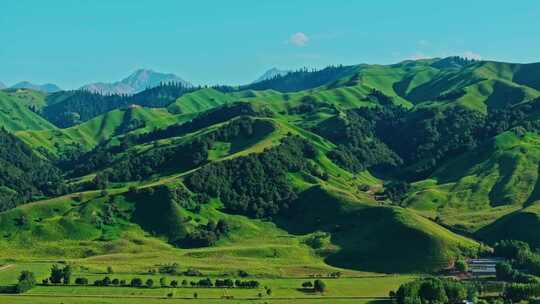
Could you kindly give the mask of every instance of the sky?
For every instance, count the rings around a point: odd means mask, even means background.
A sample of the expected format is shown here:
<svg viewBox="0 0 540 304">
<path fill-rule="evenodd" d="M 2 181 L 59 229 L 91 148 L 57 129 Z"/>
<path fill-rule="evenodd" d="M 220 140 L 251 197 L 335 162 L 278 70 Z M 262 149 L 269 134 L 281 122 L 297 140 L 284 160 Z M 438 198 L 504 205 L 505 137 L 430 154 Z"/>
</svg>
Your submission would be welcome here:
<svg viewBox="0 0 540 304">
<path fill-rule="evenodd" d="M 252 81 L 270 68 L 295 69 L 303 67 L 320 68 L 333 64 L 348 64 L 371 63 L 386 64 L 412 59 L 458 55 L 478 59 L 529 63 L 540 61 L 540 2 L 536 0 L 466 0 L 437 1 L 429 0 L 218 0 L 110 0 L 0 0 L 0 81 L 8 85 L 25 80 L 37 83 L 54 83 L 65 89 L 73 89 L 92 82 L 111 82 L 120 80 L 139 68 L 148 68 L 157 71 L 174 73 L 195 84 L 244 84 Z"/>
</svg>

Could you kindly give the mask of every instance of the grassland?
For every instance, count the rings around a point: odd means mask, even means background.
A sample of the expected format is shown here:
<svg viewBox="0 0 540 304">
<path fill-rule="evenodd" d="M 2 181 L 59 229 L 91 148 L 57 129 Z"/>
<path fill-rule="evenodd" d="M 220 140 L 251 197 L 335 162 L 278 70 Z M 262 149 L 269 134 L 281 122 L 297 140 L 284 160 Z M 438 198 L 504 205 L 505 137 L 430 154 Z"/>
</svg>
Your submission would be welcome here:
<svg viewBox="0 0 540 304">
<path fill-rule="evenodd" d="M 300 287 L 303 282 L 315 279 L 310 276 L 301 277 L 269 276 L 254 274 L 250 279 L 254 279 L 260 282 L 261 287 L 255 289 L 191 288 L 193 287 L 163 288 L 104 287 L 69 285 L 61 285 L 57 286 L 45 285 L 37 286 L 26 294 L 19 296 L 0 295 L 0 301 L 4 300 L 16 303 L 23 303 L 28 300 L 34 303 L 48 303 L 53 299 L 68 303 L 159 303 L 164 302 L 183 303 L 187 301 L 202 303 L 230 302 L 222 300 L 223 296 L 234 297 L 234 301 L 239 301 L 243 303 L 308 303 L 330 301 L 340 303 L 364 303 L 387 298 L 389 291 L 397 289 L 400 284 L 414 279 L 414 276 L 402 275 L 391 275 L 387 276 L 377 275 L 356 274 L 352 276 L 344 276 L 338 279 L 322 278 L 328 287 L 324 294 L 301 291 Z M 129 282 L 132 278 L 137 277 L 145 280 L 152 279 L 158 286 L 160 278 L 164 277 L 166 281 L 177 280 L 197 281 L 201 277 L 191 277 L 157 274 L 151 274 L 147 272 L 137 272 L 127 269 L 116 270 L 111 274 L 91 266 L 87 267 L 85 262 L 77 261 L 72 265 L 76 265 L 72 278 L 83 277 L 88 278 L 90 282 L 108 276 Z M 20 270 L 24 269 L 33 271 L 39 280 L 48 276 L 48 268 L 53 264 L 40 261 L 8 264 L 10 267 L 0 270 L 0 286 L 10 285 L 15 282 Z M 235 279 L 234 274 L 209 274 L 209 278 L 228 278 Z M 266 295 L 266 287 L 272 290 L 271 296 Z M 198 300 L 193 299 L 193 293 L 198 293 Z M 173 293 L 173 299 L 167 299 L 169 293 Z M 259 293 L 264 294 L 261 299 Z"/>
<path fill-rule="evenodd" d="M 43 297 L 21 296 L 1 296 L 1 299 L 15 304 L 26 303 L 45 304 L 57 304 L 60 298 L 62 303 L 69 304 L 142 304 L 142 303 L 146 304 L 163 303 L 163 302 L 176 304 L 191 303 L 198 303 L 205 304 L 216 303 L 217 299 L 200 299 L 196 300 L 190 299 L 167 299 L 164 297 L 157 299 L 147 298 L 141 299 L 133 298 L 135 299 L 126 298 L 118 299 L 102 297 L 87 297 L 83 298 L 77 297 Z M 231 302 L 244 303 L 284 303 L 282 304 L 303 303 L 328 303 L 328 302 L 340 304 L 387 304 L 392 302 L 388 300 L 351 299 L 338 299 L 332 298 L 330 299 L 322 297 L 324 298 L 290 299 L 270 299 L 266 298 L 260 299 L 247 299 L 241 300 L 237 299 L 234 301 L 228 300 L 222 301 L 227 303 Z"/>
<path fill-rule="evenodd" d="M 162 171 L 143 181 L 110 184 L 105 195 L 97 191 L 86 191 L 28 204 L 0 214 L 0 285 L 14 284 L 21 270 L 32 270 L 39 279 L 45 278 L 52 263 L 69 263 L 76 269 L 73 277 L 84 276 L 92 281 L 104 277 L 108 266 L 115 268 L 110 277 L 129 280 L 134 277 L 151 278 L 157 283 L 161 275 L 148 273 L 163 264 L 178 263 L 182 270 L 194 268 L 211 278 L 234 278 L 241 269 L 273 290 L 272 296 L 257 297 L 265 290 L 190 288 L 177 288 L 168 303 L 193 303 L 193 292 L 199 293 L 198 303 L 217 303 L 225 295 L 233 295 L 239 303 L 383 303 L 389 291 L 423 273 L 445 268 L 458 257 L 476 255 L 483 245 L 469 237 L 488 242 L 503 238 L 521 239 L 540 246 L 536 232 L 540 226 L 538 202 L 540 198 L 540 137 L 533 133 L 505 132 L 471 151 L 449 160 L 427 179 L 414 183 L 403 208 L 374 200 L 373 194 L 383 187 L 383 182 L 366 171 L 353 174 L 334 164 L 326 155 L 336 145 L 311 132 L 313 126 L 348 109 L 375 106 L 381 103 L 370 95 L 375 89 L 392 98 L 393 103 L 409 108 L 466 106 L 481 112 L 511 104 L 525 103 L 540 95 L 539 86 L 528 66 L 483 62 L 472 63 L 464 68 L 439 68 L 433 59 L 386 66 L 355 66 L 355 73 L 321 86 L 298 92 L 284 93 L 270 89 L 258 91 L 248 90 L 225 93 L 208 87 L 182 96 L 166 108 L 133 107 L 115 110 L 70 128 L 58 129 L 27 108 L 44 106 L 44 96 L 30 91 L 0 92 L 0 122 L 43 156 L 59 156 L 73 149 L 90 150 L 100 143 L 133 133 L 142 133 L 191 120 L 197 113 L 237 101 L 249 102 L 257 110 L 272 114 L 252 119 L 272 125 L 268 130 L 254 130 L 253 137 L 214 142 L 209 148 L 209 161 L 218 162 L 266 151 L 288 135 L 297 135 L 311 142 L 320 154 L 311 162 L 329 175 L 325 180 L 301 172 L 289 173 L 288 180 L 298 192 L 297 211 L 293 216 L 270 219 L 256 219 L 225 213 L 219 198 L 213 198 L 197 212 L 179 208 L 187 230 L 215 219 L 226 219 L 232 230 L 212 247 L 191 249 L 178 248 L 168 243 L 165 236 L 148 232 L 133 216 L 138 204 L 127 196 L 128 187 L 146 188 L 161 185 L 182 184 L 184 178 L 198 169 Z M 0 296 L 0 302 L 19 303 L 161 303 L 172 289 L 150 288 L 71 286 L 39 286 L 22 296 Z M 202 128 L 191 133 L 134 146 L 115 155 L 114 161 L 128 154 L 139 155 L 160 147 L 172 147 L 205 136 L 223 126 L 226 122 Z M 328 290 L 323 296 L 297 290 L 302 282 L 320 276 L 326 279 Z M 307 101 L 317 105 L 316 111 L 299 114 L 293 110 Z M 105 221 L 107 206 L 112 204 L 124 214 Z M 93 178 L 94 173 L 71 180 L 73 185 Z M 328 274 L 338 271 L 344 274 L 341 279 L 328 279 Z M 195 280 L 191 277 L 166 276 L 170 280 Z"/>
<path fill-rule="evenodd" d="M 57 156 L 71 149 L 80 149 L 88 151 L 101 142 L 128 133 L 142 133 L 150 131 L 156 128 L 162 128 L 172 124 L 184 122 L 194 117 L 188 114 L 184 115 L 174 115 L 161 108 L 152 108 L 134 107 L 136 108 L 114 110 L 83 123 L 66 129 L 28 130 L 17 132 L 16 135 L 32 148 L 39 148 L 44 149 L 51 155 Z M 141 126 L 131 130 L 121 130 L 121 126 L 128 125 L 133 121 L 143 122 Z M 130 115 L 126 115 L 127 111 L 131 111 Z"/>
<path fill-rule="evenodd" d="M 40 116 L 29 109 L 29 106 L 33 106 L 37 107 L 43 100 L 44 98 L 43 94 L 26 90 L 18 90 L 14 92 L 10 91 L 0 91 L 0 127 L 3 127 L 7 130 L 13 132 L 23 130 L 42 130 L 55 129 L 56 127 Z"/>
</svg>

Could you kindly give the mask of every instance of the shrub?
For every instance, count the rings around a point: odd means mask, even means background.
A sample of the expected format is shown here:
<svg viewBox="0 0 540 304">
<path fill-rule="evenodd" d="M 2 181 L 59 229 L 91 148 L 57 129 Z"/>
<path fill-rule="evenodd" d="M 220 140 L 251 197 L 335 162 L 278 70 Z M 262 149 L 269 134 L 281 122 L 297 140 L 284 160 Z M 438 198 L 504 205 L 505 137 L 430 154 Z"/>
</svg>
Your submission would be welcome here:
<svg viewBox="0 0 540 304">
<path fill-rule="evenodd" d="M 23 293 L 31 289 L 36 285 L 36 281 L 35 277 L 33 273 L 29 271 L 22 271 L 18 279 L 18 282 L 15 288 L 16 289 L 16 293 Z"/>
<path fill-rule="evenodd" d="M 142 279 L 138 278 L 133 278 L 130 283 L 131 286 L 134 287 L 142 287 L 143 283 Z"/>
<path fill-rule="evenodd" d="M 313 287 L 314 291 L 322 293 L 326 290 L 326 285 L 322 280 L 318 279 L 314 281 Z"/>
</svg>

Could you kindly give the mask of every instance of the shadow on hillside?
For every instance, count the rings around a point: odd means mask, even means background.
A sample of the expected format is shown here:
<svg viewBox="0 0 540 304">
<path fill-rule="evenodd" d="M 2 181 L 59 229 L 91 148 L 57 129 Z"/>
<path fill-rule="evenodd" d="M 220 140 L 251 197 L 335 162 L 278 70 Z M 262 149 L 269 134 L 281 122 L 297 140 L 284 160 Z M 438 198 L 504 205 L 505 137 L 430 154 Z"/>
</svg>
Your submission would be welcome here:
<svg viewBox="0 0 540 304">
<path fill-rule="evenodd" d="M 411 272 L 422 270 L 429 271 L 432 265 L 431 254 L 439 249 L 437 242 L 426 233 L 403 224 L 400 219 L 407 213 L 401 213 L 390 207 L 380 207 L 354 202 L 349 202 L 339 197 L 333 195 L 321 187 L 312 187 L 301 194 L 299 198 L 293 205 L 290 217 L 278 219 L 276 223 L 282 228 L 293 234 L 302 235 L 318 231 L 328 232 L 331 243 L 340 249 L 328 252 L 324 257 L 326 262 L 333 266 L 358 270 L 384 273 Z"/>
</svg>

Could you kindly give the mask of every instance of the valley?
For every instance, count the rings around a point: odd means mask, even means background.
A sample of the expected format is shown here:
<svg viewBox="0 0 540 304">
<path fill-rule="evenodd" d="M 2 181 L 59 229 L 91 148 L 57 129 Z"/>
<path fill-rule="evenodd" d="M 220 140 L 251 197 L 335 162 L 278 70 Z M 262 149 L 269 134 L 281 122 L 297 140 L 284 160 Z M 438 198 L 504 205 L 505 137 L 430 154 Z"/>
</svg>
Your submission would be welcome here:
<svg viewBox="0 0 540 304">
<path fill-rule="evenodd" d="M 540 115 L 540 66 L 449 57 L 405 61 L 389 65 L 332 66 L 319 70 L 275 71 L 258 81 L 242 86 L 195 86 L 167 80 L 131 94 L 99 94 L 97 90 L 41 92 L 25 88 L 5 88 L 0 93 L 0 289 L 16 288 L 21 271 L 31 271 L 37 284 L 19 295 L 0 293 L 0 302 L 13 303 L 90 303 L 183 303 L 212 303 L 231 300 L 248 303 L 390 303 L 400 287 L 433 277 L 460 277 L 455 265 L 467 259 L 498 255 L 502 241 L 515 240 L 525 256 L 507 258 L 537 281 L 540 217 Z M 221 280 L 257 281 L 257 287 L 192 285 L 207 278 L 214 284 Z M 67 282 L 50 282 L 52 265 L 70 266 Z M 326 287 L 319 291 L 301 284 L 321 279 Z M 118 283 L 102 284 L 105 277 Z M 140 277 L 141 285 L 131 282 Z M 484 292 L 485 298 L 496 293 Z"/>
</svg>

